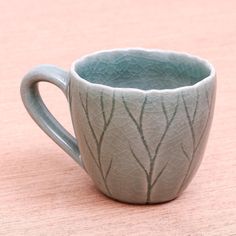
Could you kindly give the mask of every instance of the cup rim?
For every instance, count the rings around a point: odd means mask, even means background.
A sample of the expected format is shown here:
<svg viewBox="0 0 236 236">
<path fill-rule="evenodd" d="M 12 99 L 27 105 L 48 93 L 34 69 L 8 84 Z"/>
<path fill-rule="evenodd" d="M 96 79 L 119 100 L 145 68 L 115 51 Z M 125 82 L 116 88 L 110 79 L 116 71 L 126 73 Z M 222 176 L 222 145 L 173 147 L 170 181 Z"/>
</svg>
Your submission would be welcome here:
<svg viewBox="0 0 236 236">
<path fill-rule="evenodd" d="M 72 63 L 71 67 L 70 72 L 73 76 L 73 77 L 89 86 L 98 88 L 102 89 L 106 89 L 123 92 L 126 91 L 131 92 L 131 91 L 135 92 L 148 93 L 154 92 L 154 91 L 159 93 L 174 92 L 179 92 L 185 90 L 197 88 L 201 85 L 208 82 L 215 78 L 216 78 L 216 73 L 215 69 L 211 63 L 207 60 L 195 55 L 185 52 L 171 50 L 158 49 L 150 48 L 134 47 L 131 47 L 127 48 L 119 48 L 100 50 L 90 53 L 86 54 L 83 56 L 77 59 Z M 77 63 L 79 63 L 86 59 L 88 57 L 93 56 L 97 56 L 98 54 L 106 52 L 106 53 L 113 52 L 125 52 L 132 51 L 134 50 L 138 50 L 146 52 L 153 52 L 169 54 L 180 56 L 184 56 L 195 60 L 203 64 L 209 69 L 210 73 L 208 76 L 195 83 L 192 85 L 181 86 L 176 88 L 170 89 L 152 89 L 144 90 L 137 88 L 117 87 L 113 87 L 111 86 L 98 83 L 94 83 L 89 81 L 82 77 L 76 72 L 75 68 Z"/>
</svg>

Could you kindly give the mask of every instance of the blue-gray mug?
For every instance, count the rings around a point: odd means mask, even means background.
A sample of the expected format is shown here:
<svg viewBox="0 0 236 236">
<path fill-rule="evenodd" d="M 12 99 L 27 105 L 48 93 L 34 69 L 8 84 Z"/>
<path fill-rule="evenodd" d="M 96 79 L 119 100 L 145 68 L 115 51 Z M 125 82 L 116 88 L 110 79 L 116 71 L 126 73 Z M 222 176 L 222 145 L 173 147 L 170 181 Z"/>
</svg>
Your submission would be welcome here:
<svg viewBox="0 0 236 236">
<path fill-rule="evenodd" d="M 24 78 L 21 85 L 21 96 L 27 111 L 46 134 L 50 137 L 86 171 L 100 191 L 111 198 L 128 203 L 145 204 L 159 203 L 173 200 L 182 193 L 191 181 L 201 162 L 207 141 L 213 115 L 216 86 L 216 75 L 213 66 L 208 62 L 198 57 L 187 54 L 170 51 L 152 50 L 135 48 L 101 51 L 83 57 L 73 63 L 69 73 L 53 65 L 41 65 L 31 70 Z M 63 91 L 69 103 L 75 137 L 63 128 L 47 109 L 40 96 L 37 84 L 42 81 L 54 84 Z"/>
</svg>

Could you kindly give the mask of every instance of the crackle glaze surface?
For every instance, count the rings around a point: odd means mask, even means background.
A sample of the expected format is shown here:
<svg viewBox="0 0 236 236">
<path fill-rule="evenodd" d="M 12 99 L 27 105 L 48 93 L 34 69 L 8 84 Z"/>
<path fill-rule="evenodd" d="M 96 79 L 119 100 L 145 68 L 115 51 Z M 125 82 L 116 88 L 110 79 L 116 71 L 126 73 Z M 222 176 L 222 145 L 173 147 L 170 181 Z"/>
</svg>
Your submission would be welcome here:
<svg viewBox="0 0 236 236">
<path fill-rule="evenodd" d="M 77 62 L 74 69 L 78 74 L 72 72 L 69 90 L 69 98 L 74 129 L 78 142 L 84 167 L 99 189 L 108 196 L 121 201 L 132 203 L 146 204 L 169 201 L 177 197 L 187 186 L 198 169 L 204 152 L 213 114 L 215 95 L 215 76 L 205 79 L 210 74 L 210 70 L 203 62 L 184 54 L 177 54 L 160 52 L 148 53 L 139 50 L 129 51 L 119 51 L 118 55 L 114 52 L 105 52 L 93 55 Z M 87 81 L 114 86 L 110 87 L 89 83 Z M 125 89 L 130 87 L 140 89 Z M 173 88 L 183 87 L 178 89 Z"/>
</svg>

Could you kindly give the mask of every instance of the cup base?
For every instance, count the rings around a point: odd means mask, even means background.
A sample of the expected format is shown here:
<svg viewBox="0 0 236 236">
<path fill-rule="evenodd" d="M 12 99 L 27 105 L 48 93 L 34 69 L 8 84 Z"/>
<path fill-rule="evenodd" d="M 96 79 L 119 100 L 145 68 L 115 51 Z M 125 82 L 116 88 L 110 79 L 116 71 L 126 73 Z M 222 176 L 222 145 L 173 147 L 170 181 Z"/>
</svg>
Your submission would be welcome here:
<svg viewBox="0 0 236 236">
<path fill-rule="evenodd" d="M 139 202 L 125 201 L 127 200 L 117 198 L 113 196 L 111 196 L 104 192 L 99 189 L 98 190 L 99 192 L 106 197 L 114 201 L 125 204 L 136 205 L 155 205 L 168 203 L 178 198 L 181 195 L 178 195 L 170 199 L 159 201 L 158 200 L 156 201 L 148 202 L 148 203 L 144 201 L 145 202 Z"/>
</svg>

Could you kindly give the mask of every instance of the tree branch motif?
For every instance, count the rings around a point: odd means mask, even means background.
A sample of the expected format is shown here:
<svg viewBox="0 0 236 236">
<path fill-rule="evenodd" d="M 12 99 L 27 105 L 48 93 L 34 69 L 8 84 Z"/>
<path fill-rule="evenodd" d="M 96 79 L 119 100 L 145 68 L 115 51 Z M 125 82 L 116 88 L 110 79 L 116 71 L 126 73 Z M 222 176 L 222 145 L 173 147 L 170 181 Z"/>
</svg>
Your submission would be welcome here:
<svg viewBox="0 0 236 236">
<path fill-rule="evenodd" d="M 197 111 L 198 107 L 199 99 L 199 93 L 197 89 L 197 95 L 195 107 L 192 120 L 191 123 L 194 124 Z"/>
<path fill-rule="evenodd" d="M 187 160 L 190 161 L 190 158 L 185 149 L 182 143 L 181 148 L 183 153 Z"/>
<path fill-rule="evenodd" d="M 107 180 L 107 178 L 110 172 L 113 160 L 114 159 L 111 159 L 107 170 L 105 176 L 105 180 Z"/>
<path fill-rule="evenodd" d="M 102 155 L 101 150 L 102 152 L 102 146 L 105 134 L 111 122 L 114 113 L 115 107 L 115 92 L 113 92 L 112 99 L 112 104 L 110 113 L 108 116 L 105 114 L 104 105 L 104 100 L 103 92 L 101 92 L 100 97 L 100 104 L 102 113 L 103 121 L 103 129 L 100 135 L 98 137 L 96 134 L 89 116 L 88 97 L 88 91 L 86 91 L 85 103 L 84 105 L 83 99 L 81 93 L 79 93 L 80 98 L 82 107 L 87 119 L 88 125 L 95 143 L 96 147 L 96 155 L 94 154 L 90 145 L 85 135 L 84 139 L 90 154 L 96 165 L 100 173 L 106 190 L 109 195 L 112 196 L 112 195 L 107 183 L 107 179 L 109 175 L 110 171 L 112 167 L 112 163 L 113 159 L 111 159 L 111 160 L 106 171 L 105 171 L 103 166 L 102 163 Z"/>
<path fill-rule="evenodd" d="M 185 157 L 189 163 L 188 166 L 185 176 L 182 182 L 178 191 L 178 194 L 182 191 L 188 179 L 191 174 L 190 171 L 192 167 L 194 158 L 199 146 L 201 143 L 203 137 L 208 126 L 211 111 L 212 105 L 212 101 L 210 104 L 209 99 L 209 93 L 207 89 L 205 91 L 205 95 L 208 108 L 207 117 L 207 118 L 198 141 L 196 141 L 195 133 L 194 129 L 194 125 L 195 119 L 197 113 L 199 101 L 199 92 L 197 89 L 196 101 L 192 119 L 190 119 L 190 113 L 186 103 L 186 102 L 183 92 L 182 94 L 182 98 L 185 112 L 189 127 L 191 132 L 191 136 L 193 145 L 192 147 L 192 151 L 189 155 L 186 151 L 182 143 L 181 145 L 181 149 Z"/>
<path fill-rule="evenodd" d="M 87 105 L 84 105 L 81 94 L 80 92 L 79 94 L 82 106 L 86 116 L 91 132 L 94 139 L 96 143 L 97 144 L 98 144 L 98 140 L 95 133 L 90 120 L 88 109 L 88 92 L 86 92 L 86 100 L 85 104 Z"/>
<path fill-rule="evenodd" d="M 157 175 L 152 184 L 151 183 L 151 188 L 155 185 L 157 181 L 162 174 L 166 168 L 169 162 L 169 160 L 168 160 L 161 170 Z"/>
<path fill-rule="evenodd" d="M 144 108 L 146 104 L 147 100 L 147 96 L 146 95 L 142 105 L 140 115 L 139 121 L 140 123 L 137 122 L 133 115 L 130 111 L 125 100 L 123 96 L 122 95 L 122 100 L 126 110 L 128 113 L 130 117 L 134 123 L 139 133 L 143 143 L 148 154 L 150 160 L 151 158 L 152 157 L 149 149 L 145 139 L 144 136 L 142 126 L 142 122 L 143 118 Z"/>
<path fill-rule="evenodd" d="M 146 104 L 147 104 L 147 95 L 146 95 L 142 104 L 141 110 L 140 112 L 138 121 L 137 121 L 132 113 L 129 108 L 126 101 L 125 100 L 124 96 L 122 96 L 122 100 L 126 111 L 133 122 L 138 132 L 143 145 L 146 151 L 149 161 L 149 169 L 147 170 L 141 162 L 130 145 L 130 150 L 133 157 L 136 161 L 137 163 L 144 172 L 145 176 L 146 176 L 147 186 L 146 202 L 147 204 L 151 202 L 151 198 L 152 190 L 161 175 L 162 175 L 168 164 L 168 160 L 166 163 L 163 167 L 159 173 L 158 172 L 155 178 L 154 175 L 154 169 L 155 163 L 159 153 L 161 146 L 169 128 L 171 125 L 176 115 L 179 104 L 179 96 L 178 96 L 176 104 L 174 108 L 174 111 L 170 118 L 168 116 L 166 107 L 164 101 L 163 97 L 161 97 L 161 105 L 163 113 L 165 117 L 166 125 L 164 130 L 159 141 L 156 146 L 155 150 L 153 154 L 151 153 L 146 140 L 144 136 L 143 127 L 143 116 Z"/>
<path fill-rule="evenodd" d="M 141 168 L 142 168 L 145 173 L 145 174 L 148 179 L 148 172 L 141 162 L 140 161 L 134 152 L 131 146 L 130 145 L 130 149 L 132 154 L 134 158 L 137 162 Z"/>
<path fill-rule="evenodd" d="M 183 102 L 186 115 L 187 119 L 190 129 L 192 138 L 193 146 L 194 148 L 195 146 L 195 141 L 196 143 L 195 137 L 195 133 L 193 127 L 193 123 L 194 125 L 193 121 L 195 120 L 195 116 L 196 114 L 193 115 L 193 119 L 191 120 L 189 111 L 187 107 L 186 101 L 182 92 L 182 98 Z M 195 113 L 196 110 L 197 112 L 198 99 L 196 102 L 194 113 Z M 197 92 L 198 94 L 198 91 Z"/>
</svg>

